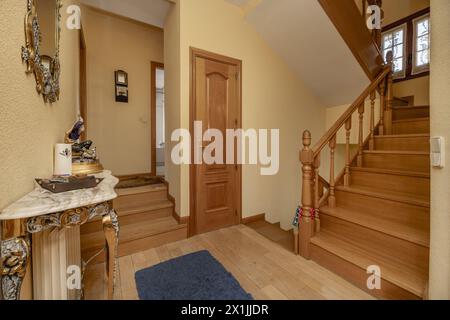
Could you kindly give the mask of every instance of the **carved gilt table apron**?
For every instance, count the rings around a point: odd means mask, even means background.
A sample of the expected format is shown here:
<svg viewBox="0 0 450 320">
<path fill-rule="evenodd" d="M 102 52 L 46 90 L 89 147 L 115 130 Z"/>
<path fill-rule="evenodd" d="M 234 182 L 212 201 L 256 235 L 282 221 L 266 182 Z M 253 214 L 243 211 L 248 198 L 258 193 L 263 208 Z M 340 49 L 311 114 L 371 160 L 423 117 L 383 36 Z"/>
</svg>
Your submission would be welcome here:
<svg viewBox="0 0 450 320">
<path fill-rule="evenodd" d="M 118 180 L 107 171 L 96 176 L 105 179 L 96 188 L 69 192 L 63 194 L 55 195 L 38 187 L 31 193 L 3 211 L 0 215 L 2 234 L 0 245 L 1 268 L 0 272 L 1 280 L 1 296 L 6 300 L 19 300 L 22 282 L 30 263 L 31 253 L 31 235 L 53 228 L 69 228 L 82 225 L 97 217 L 101 217 L 106 241 L 105 251 L 106 255 L 106 264 L 108 280 L 108 298 L 113 299 L 114 286 L 116 274 L 116 261 L 119 231 L 119 226 L 117 215 L 112 206 L 112 200 L 118 196 L 113 192 Z M 77 207 L 63 210 L 57 212 L 40 215 L 35 212 L 40 208 L 33 208 L 33 216 L 23 217 L 15 212 L 22 206 L 33 201 L 44 201 L 41 199 L 52 201 L 59 200 L 58 204 L 61 208 L 73 206 L 77 203 L 84 204 Z M 9 219 L 17 215 L 17 219 Z M 58 207 L 52 206 L 54 211 Z"/>
</svg>

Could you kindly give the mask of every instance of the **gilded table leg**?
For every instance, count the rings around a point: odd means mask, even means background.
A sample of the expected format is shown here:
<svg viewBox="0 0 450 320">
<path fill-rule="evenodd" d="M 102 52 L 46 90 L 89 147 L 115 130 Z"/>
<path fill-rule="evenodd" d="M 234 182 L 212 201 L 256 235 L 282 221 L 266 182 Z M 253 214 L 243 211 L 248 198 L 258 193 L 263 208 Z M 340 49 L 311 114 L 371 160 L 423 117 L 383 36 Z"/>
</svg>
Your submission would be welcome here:
<svg viewBox="0 0 450 320">
<path fill-rule="evenodd" d="M 106 269 L 108 277 L 108 299 L 111 300 L 113 299 L 115 281 L 116 273 L 116 262 L 118 241 L 119 231 L 119 225 L 117 215 L 115 211 L 111 210 L 109 214 L 103 216 L 103 228 L 106 240 Z"/>
<path fill-rule="evenodd" d="M 4 300 L 19 300 L 22 282 L 25 275 L 30 255 L 30 245 L 29 240 L 25 237 L 19 237 L 1 241 L 0 246 L 1 268 L 0 272 L 1 278 L 1 294 Z"/>
</svg>

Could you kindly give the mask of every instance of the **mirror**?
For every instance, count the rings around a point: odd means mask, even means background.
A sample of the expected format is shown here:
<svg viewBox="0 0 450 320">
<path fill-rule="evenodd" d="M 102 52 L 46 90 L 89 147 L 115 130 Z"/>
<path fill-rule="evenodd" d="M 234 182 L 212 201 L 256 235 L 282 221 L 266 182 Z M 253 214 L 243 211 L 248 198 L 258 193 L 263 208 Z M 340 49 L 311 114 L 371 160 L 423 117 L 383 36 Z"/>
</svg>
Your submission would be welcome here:
<svg viewBox="0 0 450 320">
<path fill-rule="evenodd" d="M 36 88 L 38 93 L 42 94 L 45 102 L 56 102 L 59 98 L 59 81 L 60 67 L 59 56 L 60 16 L 61 0 L 27 0 L 27 13 L 25 19 L 25 46 L 22 47 L 22 60 L 27 63 L 27 68 L 26 72 L 30 74 L 33 73 L 36 80 Z"/>
</svg>

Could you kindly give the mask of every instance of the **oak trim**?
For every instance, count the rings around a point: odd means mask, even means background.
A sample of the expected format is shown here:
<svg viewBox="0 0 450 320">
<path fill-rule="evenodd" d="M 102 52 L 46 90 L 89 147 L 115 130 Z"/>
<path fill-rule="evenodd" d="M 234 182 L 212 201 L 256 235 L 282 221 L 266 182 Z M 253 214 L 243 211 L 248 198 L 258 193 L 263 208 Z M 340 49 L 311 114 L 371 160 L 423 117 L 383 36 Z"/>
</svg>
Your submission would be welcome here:
<svg viewBox="0 0 450 320">
<path fill-rule="evenodd" d="M 164 64 L 159 62 L 152 61 L 151 64 L 151 108 L 150 110 L 151 136 L 150 140 L 151 144 L 151 176 L 157 176 L 156 167 L 156 97 L 157 93 L 156 82 L 156 69 L 164 69 Z"/>
<path fill-rule="evenodd" d="M 260 221 L 265 221 L 265 217 L 266 215 L 267 214 L 263 213 L 261 214 L 260 214 L 244 218 L 241 219 L 241 224 L 245 224 L 244 225 L 255 222 Z"/>
<path fill-rule="evenodd" d="M 237 59 L 193 47 L 190 47 L 190 88 L 189 111 L 189 129 L 191 136 L 193 136 L 194 130 L 195 108 L 195 98 L 196 86 L 195 81 L 196 77 L 195 68 L 195 58 L 203 58 L 218 62 L 225 63 L 239 67 L 239 102 L 238 115 L 240 127 L 242 127 L 242 60 Z M 197 233 L 196 226 L 196 203 L 195 199 L 196 185 L 195 181 L 196 171 L 193 159 L 194 155 L 194 147 L 191 143 L 191 163 L 189 166 L 189 210 L 188 237 L 196 236 Z M 242 165 L 238 165 L 238 190 L 236 190 L 238 197 L 238 224 L 242 223 Z"/>
</svg>

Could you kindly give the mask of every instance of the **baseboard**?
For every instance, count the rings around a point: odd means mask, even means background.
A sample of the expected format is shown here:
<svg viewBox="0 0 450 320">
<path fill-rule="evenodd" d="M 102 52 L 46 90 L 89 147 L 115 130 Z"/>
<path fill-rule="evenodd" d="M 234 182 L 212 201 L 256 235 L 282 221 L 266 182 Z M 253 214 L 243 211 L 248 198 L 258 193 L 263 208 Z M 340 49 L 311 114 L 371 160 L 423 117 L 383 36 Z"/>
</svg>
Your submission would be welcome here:
<svg viewBox="0 0 450 320">
<path fill-rule="evenodd" d="M 175 220 L 180 224 L 188 224 L 189 220 L 189 217 L 180 217 L 174 209 L 172 215 Z"/>
<path fill-rule="evenodd" d="M 154 174 L 150 173 L 137 173 L 135 174 L 119 175 L 116 176 L 120 181 L 125 180 L 136 177 L 149 176 L 149 175 L 151 176 Z"/>
<path fill-rule="evenodd" d="M 241 219 L 241 223 L 245 225 L 246 224 L 253 223 L 251 222 L 261 221 L 261 220 L 265 221 L 265 213 L 261 214 L 249 217 L 243 218 Z"/>
</svg>

